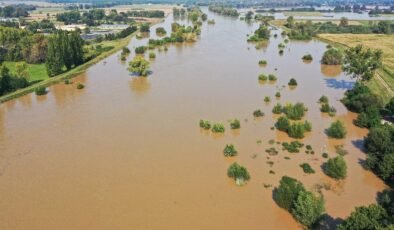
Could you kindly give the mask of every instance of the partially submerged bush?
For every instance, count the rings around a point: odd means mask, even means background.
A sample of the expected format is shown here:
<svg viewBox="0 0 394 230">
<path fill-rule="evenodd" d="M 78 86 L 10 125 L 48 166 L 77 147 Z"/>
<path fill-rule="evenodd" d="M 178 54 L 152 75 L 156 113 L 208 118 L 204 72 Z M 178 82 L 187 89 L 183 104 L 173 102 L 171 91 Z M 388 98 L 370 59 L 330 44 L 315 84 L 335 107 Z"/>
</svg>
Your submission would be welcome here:
<svg viewBox="0 0 394 230">
<path fill-rule="evenodd" d="M 264 102 L 268 103 L 269 101 L 270 103 L 270 98 L 271 97 L 267 96 L 264 98 Z"/>
<path fill-rule="evenodd" d="M 135 53 L 138 54 L 144 54 L 147 48 L 146 46 L 139 46 L 135 48 Z"/>
<path fill-rule="evenodd" d="M 129 62 L 129 65 L 128 70 L 138 76 L 147 76 L 149 72 L 149 62 L 142 57 L 140 56 L 135 56 L 132 61 Z"/>
<path fill-rule="evenodd" d="M 157 27 L 156 30 L 156 34 L 159 35 L 165 35 L 167 33 L 165 29 L 162 27 Z"/>
<path fill-rule="evenodd" d="M 256 110 L 253 112 L 253 116 L 256 117 L 260 117 L 264 116 L 264 112 L 263 112 L 260 110 Z"/>
<path fill-rule="evenodd" d="M 259 60 L 258 64 L 261 65 L 266 65 L 267 63 L 267 61 L 265 60 Z"/>
<path fill-rule="evenodd" d="M 323 95 L 319 98 L 319 103 L 329 103 L 329 100 L 327 96 Z"/>
<path fill-rule="evenodd" d="M 231 178 L 233 178 L 236 182 L 237 185 L 242 185 L 251 178 L 246 168 L 240 165 L 236 162 L 235 162 L 228 168 L 227 175 Z"/>
<path fill-rule="evenodd" d="M 200 120 L 199 124 L 200 128 L 202 128 L 206 130 L 209 130 L 211 127 L 211 125 L 209 121 L 205 120 Z"/>
<path fill-rule="evenodd" d="M 301 58 L 305 61 L 312 61 L 313 59 L 312 55 L 311 54 L 307 54 L 305 55 Z"/>
<path fill-rule="evenodd" d="M 282 131 L 287 132 L 288 128 L 289 130 L 290 122 L 287 117 L 281 116 L 280 118 L 279 116 L 277 123 L 276 121 L 276 125 L 275 125 L 278 130 Z"/>
<path fill-rule="evenodd" d="M 324 52 L 321 62 L 322 64 L 331 65 L 338 65 L 342 64 L 343 55 L 342 54 L 339 50 L 331 48 Z"/>
<path fill-rule="evenodd" d="M 271 74 L 269 74 L 268 77 L 269 81 L 276 81 L 277 79 L 277 77 L 275 75 Z"/>
<path fill-rule="evenodd" d="M 315 173 L 315 169 L 314 171 L 313 168 L 307 163 L 302 163 L 304 164 L 300 164 L 300 167 L 303 169 L 304 173 L 311 174 Z"/>
<path fill-rule="evenodd" d="M 330 158 L 328 161 L 325 165 L 324 168 L 325 173 L 329 176 L 335 179 L 343 179 L 346 177 L 347 173 L 347 167 L 346 162 L 342 156 L 336 156 L 338 157 Z"/>
<path fill-rule="evenodd" d="M 267 75 L 263 74 L 261 74 L 258 76 L 258 80 L 262 81 L 266 81 L 268 79 Z"/>
<path fill-rule="evenodd" d="M 281 96 L 280 92 L 276 92 L 275 97 L 280 98 Z"/>
<path fill-rule="evenodd" d="M 78 83 L 76 88 L 79 89 L 83 89 L 85 87 L 82 83 Z"/>
<path fill-rule="evenodd" d="M 289 81 L 288 85 L 291 86 L 297 86 L 297 81 L 293 78 L 292 77 Z"/>
<path fill-rule="evenodd" d="M 36 95 L 43 95 L 47 94 L 47 91 L 45 87 L 37 87 L 35 91 Z"/>
<path fill-rule="evenodd" d="M 280 103 L 278 103 L 273 107 L 272 112 L 275 114 L 281 114 L 282 112 L 282 107 Z"/>
<path fill-rule="evenodd" d="M 283 108 L 283 111 L 289 119 L 294 120 L 300 120 L 305 115 L 305 111 L 307 111 L 307 109 L 304 105 L 303 103 L 297 103 L 293 105 L 294 104 L 288 103 L 290 104 L 286 104 Z"/>
<path fill-rule="evenodd" d="M 344 125 L 342 121 L 336 120 L 338 121 L 332 122 L 330 126 L 326 131 L 328 136 L 333 138 L 340 139 L 345 138 L 347 132 Z"/>
<path fill-rule="evenodd" d="M 154 52 L 150 52 L 149 55 L 150 60 L 151 59 L 155 59 L 156 58 L 156 54 Z"/>
<path fill-rule="evenodd" d="M 237 155 L 237 151 L 234 146 L 233 144 L 229 144 L 231 145 L 226 145 L 223 151 L 224 156 L 229 157 L 235 156 Z"/>
<path fill-rule="evenodd" d="M 223 133 L 225 132 L 225 128 L 223 124 L 219 123 L 214 123 L 216 124 L 213 124 L 212 128 L 212 132 L 217 133 Z"/>
<path fill-rule="evenodd" d="M 234 120 L 230 123 L 231 129 L 239 129 L 240 127 L 240 121 L 237 119 Z"/>
<path fill-rule="evenodd" d="M 293 178 L 287 176 L 283 176 L 278 187 L 275 188 L 273 196 L 276 203 L 282 208 L 290 212 L 297 221 L 304 225 L 309 229 L 319 220 L 324 212 L 324 201 L 321 196 L 317 196 L 310 192 L 306 190 L 301 182 Z"/>
<path fill-rule="evenodd" d="M 282 147 L 286 150 L 291 153 L 299 153 L 300 151 L 300 147 L 301 149 L 304 145 L 304 144 L 298 141 L 293 141 L 289 143 L 285 142 L 282 143 Z"/>
<path fill-rule="evenodd" d="M 280 181 L 280 183 L 278 187 L 274 192 L 274 199 L 278 206 L 288 211 L 291 211 L 294 207 L 294 203 L 300 193 L 306 191 L 305 188 L 301 182 L 293 178 L 287 176 L 283 176 Z"/>
</svg>

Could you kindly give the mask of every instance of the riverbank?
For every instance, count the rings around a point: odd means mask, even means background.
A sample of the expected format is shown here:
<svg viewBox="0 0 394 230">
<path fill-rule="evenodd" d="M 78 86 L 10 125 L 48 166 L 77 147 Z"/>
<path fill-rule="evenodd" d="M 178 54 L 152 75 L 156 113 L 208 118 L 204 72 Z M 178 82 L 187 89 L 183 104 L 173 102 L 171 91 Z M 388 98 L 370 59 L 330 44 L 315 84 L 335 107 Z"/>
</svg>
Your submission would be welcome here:
<svg viewBox="0 0 394 230">
<path fill-rule="evenodd" d="M 39 87 L 47 87 L 53 84 L 55 84 L 65 80 L 66 79 L 70 79 L 84 72 L 91 66 L 95 64 L 109 56 L 117 52 L 129 43 L 132 37 L 136 35 L 139 32 L 137 31 L 124 38 L 114 41 L 110 41 L 112 48 L 111 50 L 104 52 L 99 55 L 91 60 L 67 72 L 61 74 L 42 81 L 27 87 L 2 96 L 0 98 L 0 103 L 2 103 L 27 94 L 35 91 Z"/>
<path fill-rule="evenodd" d="M 394 78 L 393 74 L 394 72 L 393 68 L 394 64 L 393 50 L 393 46 L 390 41 L 394 38 L 394 35 L 368 34 L 319 34 L 315 37 L 322 41 L 332 45 L 342 50 L 351 47 L 361 44 L 369 48 L 374 49 L 381 49 L 383 52 L 383 67 L 378 70 L 375 77 L 368 83 L 368 87 L 376 94 L 382 97 L 383 100 L 386 104 L 394 95 Z"/>
</svg>

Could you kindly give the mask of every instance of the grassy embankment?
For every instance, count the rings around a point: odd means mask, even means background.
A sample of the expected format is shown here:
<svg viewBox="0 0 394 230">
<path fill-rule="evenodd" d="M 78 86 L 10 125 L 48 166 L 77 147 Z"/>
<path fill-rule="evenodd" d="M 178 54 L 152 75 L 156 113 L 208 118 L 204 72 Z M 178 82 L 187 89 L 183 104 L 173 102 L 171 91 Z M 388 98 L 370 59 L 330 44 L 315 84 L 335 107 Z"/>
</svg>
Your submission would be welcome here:
<svg viewBox="0 0 394 230">
<path fill-rule="evenodd" d="M 372 34 L 319 34 L 317 37 L 322 40 L 334 45 L 342 49 L 349 47 L 353 47 L 360 44 L 372 49 L 381 49 L 383 52 L 383 68 L 379 69 L 377 72 L 378 77 L 371 80 L 368 84 L 369 88 L 376 94 L 381 96 L 385 103 L 393 96 L 394 88 L 394 35 Z"/>
<path fill-rule="evenodd" d="M 0 98 L 0 103 L 13 99 L 32 92 L 39 87 L 46 87 L 51 85 L 62 81 L 66 79 L 72 78 L 84 72 L 88 68 L 92 65 L 98 62 L 116 52 L 128 44 L 132 36 L 133 36 L 138 32 L 135 32 L 127 37 L 119 40 L 109 41 L 105 41 L 101 43 L 102 47 L 113 47 L 111 50 L 104 52 L 99 55 L 91 60 L 69 71 L 53 77 L 49 78 L 46 72 L 45 65 L 43 64 L 33 65 L 29 65 L 28 71 L 30 75 L 29 78 L 29 82 L 41 81 L 30 86 L 2 96 Z M 9 62 L 5 64 L 11 69 L 11 72 L 15 71 L 15 62 Z"/>
</svg>

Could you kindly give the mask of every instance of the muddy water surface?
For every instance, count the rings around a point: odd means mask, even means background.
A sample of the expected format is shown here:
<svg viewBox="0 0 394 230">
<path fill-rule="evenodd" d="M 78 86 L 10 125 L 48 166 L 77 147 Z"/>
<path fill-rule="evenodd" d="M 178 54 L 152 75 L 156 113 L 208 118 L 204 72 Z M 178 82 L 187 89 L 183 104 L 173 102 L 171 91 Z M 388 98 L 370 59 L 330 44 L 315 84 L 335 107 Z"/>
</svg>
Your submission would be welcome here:
<svg viewBox="0 0 394 230">
<path fill-rule="evenodd" d="M 284 38 L 272 38 L 267 46 L 258 50 L 251 44 L 246 44 L 246 34 L 250 34 L 259 25 L 248 25 L 244 22 L 210 14 L 216 21 L 215 25 L 203 25 L 200 39 L 195 44 L 170 46 L 167 52 L 159 52 L 151 67 L 153 74 L 146 78 L 137 78 L 129 75 L 126 64 L 121 62 L 119 53 L 93 66 L 84 74 L 74 79 L 74 85 L 59 84 L 50 87 L 47 96 L 28 95 L 0 105 L 0 229 L 298 229 L 298 225 L 288 213 L 278 208 L 272 199 L 272 188 L 264 188 L 263 184 L 276 186 L 283 174 L 299 178 L 311 190 L 318 184 L 332 189 L 323 191 L 328 214 L 335 218 L 347 216 L 354 207 L 375 202 L 376 192 L 384 188 L 383 183 L 372 174 L 362 169 L 361 164 L 365 156 L 359 149 L 363 137 L 367 132 L 352 125 L 355 114 L 349 113 L 338 100 L 353 83 L 336 68 L 321 66 L 319 60 L 325 49 L 325 44 L 319 41 L 287 43 L 283 57 L 279 55 L 277 46 Z M 277 117 L 271 114 L 274 103 L 299 102 L 306 104 L 309 109 L 305 118 L 313 123 L 313 130 L 302 142 L 312 145 L 316 155 L 292 154 L 282 151 L 276 156 L 267 156 L 265 149 L 271 147 L 268 140 L 290 141 L 286 134 L 271 129 Z M 323 151 L 334 157 L 334 145 L 343 144 L 347 150 L 348 178 L 339 184 L 325 176 L 320 168 L 325 159 L 320 156 Z M 238 187 L 226 175 L 227 168 L 234 160 L 247 167 L 252 178 L 246 186 Z M 348 130 L 347 140 L 329 140 L 323 131 L 335 119 L 344 120 Z M 200 118 L 225 123 L 227 129 L 224 135 L 214 135 L 198 128 Z M 338 110 L 336 118 L 321 114 L 316 100 L 323 94 L 329 96 L 330 102 Z M 240 154 L 232 159 L 224 159 L 222 151 L 227 143 L 233 143 Z M 277 83 L 259 83 L 256 78 L 260 72 L 277 74 Z M 299 165 L 307 161 L 318 173 L 311 175 L 305 175 Z M 228 120 L 235 118 L 241 119 L 241 130 L 230 131 Z M 133 50 L 135 46 L 146 44 L 147 39 L 133 39 L 128 47 Z M 254 119 L 252 114 L 255 109 L 262 109 L 266 114 L 264 118 Z M 291 77 L 298 79 L 298 87 L 289 90 L 287 83 Z M 310 63 L 304 63 L 300 57 L 309 52 L 315 59 Z M 171 16 L 161 24 L 170 32 Z M 76 90 L 76 82 L 84 82 L 86 89 Z M 268 61 L 267 67 L 258 67 L 260 58 Z M 282 93 L 280 100 L 273 97 L 278 90 Z M 271 96 L 271 103 L 263 102 L 265 96 Z M 274 161 L 271 168 L 266 161 Z"/>
</svg>

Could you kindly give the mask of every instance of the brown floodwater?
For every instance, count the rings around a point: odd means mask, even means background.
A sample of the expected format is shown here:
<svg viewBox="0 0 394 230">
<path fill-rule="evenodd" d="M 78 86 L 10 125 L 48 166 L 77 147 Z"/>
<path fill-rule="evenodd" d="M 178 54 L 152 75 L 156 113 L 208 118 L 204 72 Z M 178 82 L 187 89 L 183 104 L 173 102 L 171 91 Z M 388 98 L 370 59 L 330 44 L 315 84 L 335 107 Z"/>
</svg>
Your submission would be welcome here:
<svg viewBox="0 0 394 230">
<path fill-rule="evenodd" d="M 283 41 L 283 37 L 272 38 L 265 47 L 258 49 L 252 44 L 246 44 L 246 34 L 250 34 L 258 25 L 215 15 L 208 13 L 209 18 L 215 18 L 215 26 L 204 23 L 199 40 L 193 44 L 170 46 L 167 52 L 156 51 L 157 55 L 151 66 L 153 73 L 147 79 L 129 76 L 126 63 L 120 61 L 120 53 L 111 56 L 88 69 L 86 73 L 73 79 L 74 85 L 59 84 L 50 87 L 47 96 L 30 94 L 0 105 L 0 229 L 223 229 L 296 229 L 300 227 L 287 212 L 277 207 L 272 198 L 272 188 L 264 188 L 269 184 L 275 187 L 284 174 L 300 179 L 310 190 L 320 186 L 331 188 L 322 190 L 326 203 L 326 212 L 335 218 L 344 218 L 357 206 L 373 203 L 377 192 L 385 188 L 383 182 L 361 166 L 365 156 L 360 147 L 367 130 L 358 128 L 351 124 L 356 115 L 349 112 L 339 101 L 346 89 L 352 87 L 353 81 L 338 69 L 320 65 L 319 61 L 327 45 L 319 41 L 287 43 L 283 56 L 278 55 L 278 44 Z M 305 144 L 311 144 L 316 154 L 312 155 L 303 153 L 293 154 L 285 152 L 277 145 L 279 155 L 269 156 L 264 150 L 270 147 L 269 140 L 290 141 L 286 134 L 271 129 L 277 117 L 270 112 L 276 102 L 304 102 L 309 109 L 305 118 L 313 123 L 313 131 L 302 140 Z M 320 153 L 327 152 L 334 157 L 334 145 L 344 145 L 347 150 L 348 176 L 343 182 L 336 182 L 324 175 L 320 167 L 325 160 Z M 252 179 L 244 186 L 238 188 L 226 174 L 227 168 L 234 160 L 247 167 Z M 336 119 L 344 121 L 349 133 L 345 140 L 329 140 L 323 131 Z M 214 135 L 198 128 L 200 118 L 225 123 L 227 130 L 223 135 Z M 337 109 L 337 116 L 333 118 L 320 113 L 317 101 L 323 93 Z M 274 83 L 259 84 L 257 77 L 261 72 L 277 74 L 278 80 Z M 227 160 L 222 153 L 224 146 L 232 142 L 240 153 L 235 157 Z M 316 170 L 316 174 L 306 175 L 298 165 L 306 161 Z M 241 130 L 230 131 L 228 121 L 235 118 L 241 119 Z M 148 41 L 144 39 L 132 39 L 129 45 L 131 49 Z M 260 119 L 253 119 L 252 112 L 257 109 L 263 110 L 266 115 Z M 298 87 L 289 90 L 287 83 L 291 77 L 297 79 Z M 304 63 L 300 57 L 309 52 L 315 58 L 309 63 Z M 157 26 L 163 26 L 170 32 L 171 16 Z M 76 82 L 83 82 L 86 87 L 82 90 L 76 90 Z M 261 58 L 269 63 L 263 68 L 257 64 Z M 264 96 L 271 96 L 271 103 L 264 103 Z M 283 95 L 279 100 L 274 97 L 277 90 Z M 272 168 L 266 161 L 274 161 Z"/>
</svg>

